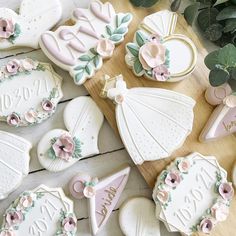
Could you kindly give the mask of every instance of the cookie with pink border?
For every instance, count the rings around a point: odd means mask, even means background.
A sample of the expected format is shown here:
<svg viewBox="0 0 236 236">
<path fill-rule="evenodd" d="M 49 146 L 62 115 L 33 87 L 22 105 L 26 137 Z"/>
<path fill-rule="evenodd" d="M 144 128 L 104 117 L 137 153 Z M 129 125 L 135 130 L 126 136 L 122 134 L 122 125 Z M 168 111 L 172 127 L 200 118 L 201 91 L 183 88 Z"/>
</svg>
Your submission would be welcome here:
<svg viewBox="0 0 236 236">
<path fill-rule="evenodd" d="M 22 193 L 9 207 L 5 212 L 3 216 L 3 223 L 0 229 L 0 235 L 7 235 L 11 236 L 16 235 L 37 235 L 50 236 L 55 235 L 72 236 L 76 236 L 77 226 L 77 219 L 73 212 L 73 203 L 70 199 L 66 197 L 62 189 L 60 188 L 49 188 L 43 185 L 40 185 L 35 189 L 31 191 L 27 191 Z"/>
<path fill-rule="evenodd" d="M 19 10 L 19 14 L 10 9 L 6 8 L 0 8 L 0 50 L 10 49 L 18 47 L 26 47 L 39 48 L 39 41 L 41 34 L 47 30 L 51 29 L 61 19 L 62 13 L 62 8 L 60 0 L 22 0 Z"/>
<path fill-rule="evenodd" d="M 230 203 L 234 195 L 234 190 L 231 183 L 227 182 L 227 173 L 224 169 L 220 167 L 215 157 L 211 156 L 204 156 L 198 153 L 194 153 L 184 158 L 178 158 L 174 161 L 158 176 L 153 192 L 153 198 L 156 204 L 156 217 L 162 221 L 170 232 L 179 232 L 185 235 L 191 235 L 196 232 L 201 233 L 211 233 L 216 225 L 227 219 L 229 212 Z"/>
<path fill-rule="evenodd" d="M 70 75 L 73 77 L 75 84 L 80 85 L 93 76 L 102 66 L 103 60 L 112 57 L 116 45 L 122 42 L 128 31 L 128 27 L 132 19 L 132 15 L 129 13 L 116 13 L 111 3 L 107 2 L 103 3 L 98 0 L 92 0 L 88 9 L 76 8 L 73 13 L 73 19 L 76 23 L 72 26 L 61 26 L 54 32 L 49 31 L 42 34 L 40 45 L 47 57 L 60 67 L 65 70 L 69 71 Z"/>
<path fill-rule="evenodd" d="M 79 173 L 74 177 L 71 180 L 69 184 L 69 188 L 72 196 L 77 199 L 81 199 L 85 196 L 88 200 L 90 217 L 91 224 L 92 234 L 95 235 L 104 227 L 116 205 L 119 200 L 128 180 L 129 174 L 131 169 L 128 165 L 127 167 L 123 168 L 119 171 L 104 178 L 100 180 L 93 178 L 87 174 L 83 173 Z"/>
</svg>

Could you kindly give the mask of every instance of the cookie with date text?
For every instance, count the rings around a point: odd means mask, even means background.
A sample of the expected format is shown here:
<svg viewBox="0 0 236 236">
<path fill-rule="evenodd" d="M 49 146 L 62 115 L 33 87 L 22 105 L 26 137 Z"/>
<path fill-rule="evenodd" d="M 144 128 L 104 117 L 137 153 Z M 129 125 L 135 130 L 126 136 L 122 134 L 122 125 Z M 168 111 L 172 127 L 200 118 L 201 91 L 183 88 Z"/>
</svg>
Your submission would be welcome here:
<svg viewBox="0 0 236 236">
<path fill-rule="evenodd" d="M 209 233 L 214 230 L 215 226 L 228 218 L 230 203 L 234 195 L 234 190 L 231 183 L 227 182 L 227 173 L 224 169 L 220 167 L 215 157 L 211 156 L 204 156 L 198 153 L 194 153 L 186 157 L 178 158 L 169 165 L 158 177 L 153 192 L 153 198 L 156 204 L 156 217 L 162 221 L 170 232 L 179 232 L 185 235 L 191 235 L 196 232 L 201 233 Z"/>
<path fill-rule="evenodd" d="M 29 58 L 24 59 L 14 59 L 5 64 L 0 67 L 0 121 L 6 122 L 8 125 L 16 127 L 33 125 L 38 124 L 52 116 L 56 110 L 57 106 L 63 95 L 61 85 L 62 87 L 62 78 L 57 74 L 55 72 L 50 64 L 36 61 Z"/>
<path fill-rule="evenodd" d="M 0 8 L 0 50 L 4 50 L 9 49 L 20 47 L 26 47 L 39 48 L 39 40 L 42 33 L 56 25 L 61 18 L 62 14 L 62 8 L 60 0 L 22 0 L 19 10 L 18 14 L 12 10 L 7 8 Z"/>
<path fill-rule="evenodd" d="M 112 213 L 117 204 L 129 178 L 129 174 L 131 169 L 128 165 L 116 172 L 100 180 L 98 178 L 94 178 L 85 173 L 79 173 L 70 180 L 69 185 L 69 189 L 72 196 L 77 199 L 87 198 L 89 202 L 89 210 L 91 226 L 92 234 L 95 235 L 104 227 Z"/>
<path fill-rule="evenodd" d="M 116 13 L 111 3 L 108 2 L 104 3 L 98 0 L 92 0 L 88 9 L 78 8 L 74 10 L 72 20 L 76 23 L 72 26 L 60 26 L 55 32 L 49 31 L 42 34 L 40 42 L 40 46 L 47 57 L 60 67 L 70 73 L 74 80 L 75 84 L 81 85 L 88 79 L 94 76 L 94 74 L 103 66 L 103 60 L 110 58 L 113 54 L 116 45 L 122 42 L 125 36 L 128 32 L 128 27 L 132 19 L 132 15 L 129 13 Z"/>
<path fill-rule="evenodd" d="M 44 236 L 61 235 L 75 236 L 77 229 L 77 219 L 74 214 L 73 203 L 70 199 L 66 197 L 62 189 L 60 188 L 49 188 L 43 185 L 41 185 L 33 190 L 24 192 L 13 202 L 5 212 L 3 216 L 3 223 L 0 229 L 0 235 L 17 235 L 21 236 L 26 235 L 42 235 Z"/>
</svg>

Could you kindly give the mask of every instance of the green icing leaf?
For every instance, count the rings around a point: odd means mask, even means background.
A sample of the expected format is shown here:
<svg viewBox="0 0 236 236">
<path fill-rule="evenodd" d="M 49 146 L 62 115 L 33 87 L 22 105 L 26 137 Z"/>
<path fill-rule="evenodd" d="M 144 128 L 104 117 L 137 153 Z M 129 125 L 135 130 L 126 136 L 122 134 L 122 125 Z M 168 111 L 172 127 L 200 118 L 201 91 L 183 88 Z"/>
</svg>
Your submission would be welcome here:
<svg viewBox="0 0 236 236">
<path fill-rule="evenodd" d="M 77 71 L 79 70 L 82 70 L 86 67 L 84 66 L 80 65 L 76 67 L 73 69 Z"/>
<path fill-rule="evenodd" d="M 91 48 L 90 51 L 92 54 L 97 55 L 98 54 L 94 48 Z"/>
<path fill-rule="evenodd" d="M 108 25 L 106 27 L 107 34 L 110 36 L 114 33 L 113 32 L 112 26 Z"/>
<path fill-rule="evenodd" d="M 100 63 L 100 61 L 101 59 L 99 55 L 98 55 L 94 57 L 93 62 L 96 69 L 97 69 Z"/>
<path fill-rule="evenodd" d="M 110 40 L 114 42 L 118 42 L 122 40 L 123 36 L 119 34 L 115 34 L 111 36 L 110 39 Z"/>
<path fill-rule="evenodd" d="M 79 73 L 77 73 L 75 77 L 75 81 L 78 82 L 82 79 L 84 74 L 84 70 L 80 71 Z"/>
<path fill-rule="evenodd" d="M 90 75 L 92 74 L 92 66 L 88 64 L 85 68 L 85 70 L 89 76 Z"/>
<path fill-rule="evenodd" d="M 227 71 L 220 69 L 213 69 L 215 70 L 211 70 L 209 77 L 209 81 L 211 85 L 211 86 L 216 87 L 222 85 L 227 82 L 227 81 L 229 78 L 229 73 Z"/>
<path fill-rule="evenodd" d="M 127 48 L 133 56 L 138 57 L 139 53 L 139 49 L 137 45 L 133 43 L 128 43 L 126 47 L 127 47 Z"/>
<path fill-rule="evenodd" d="M 121 27 L 117 28 L 114 32 L 114 34 L 125 34 L 127 31 L 127 27 Z"/>
<path fill-rule="evenodd" d="M 57 159 L 56 158 L 55 152 L 54 151 L 52 147 L 48 150 L 48 157 L 53 160 Z"/>
<path fill-rule="evenodd" d="M 127 23 L 131 20 L 132 16 L 130 13 L 128 13 L 122 18 L 121 23 L 122 24 L 123 24 Z"/>
<path fill-rule="evenodd" d="M 134 70 L 137 75 L 139 75 L 143 70 L 142 64 L 140 63 L 139 59 L 137 59 L 134 64 Z"/>
<path fill-rule="evenodd" d="M 79 57 L 79 60 L 84 61 L 90 61 L 91 59 L 92 58 L 88 55 L 81 55 L 83 56 Z"/>
<path fill-rule="evenodd" d="M 141 31 L 137 31 L 136 34 L 136 41 L 137 43 L 140 47 L 144 45 L 146 41 L 146 37 L 144 35 Z"/>
</svg>

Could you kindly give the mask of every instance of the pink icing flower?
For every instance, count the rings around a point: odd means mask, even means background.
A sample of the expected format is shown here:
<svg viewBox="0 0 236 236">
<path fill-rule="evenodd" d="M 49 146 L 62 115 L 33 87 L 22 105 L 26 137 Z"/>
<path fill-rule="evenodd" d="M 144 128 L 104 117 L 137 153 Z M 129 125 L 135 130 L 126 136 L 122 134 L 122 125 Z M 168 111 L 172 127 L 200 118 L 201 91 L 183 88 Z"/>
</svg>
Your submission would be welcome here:
<svg viewBox="0 0 236 236">
<path fill-rule="evenodd" d="M 17 127 L 19 124 L 21 120 L 19 116 L 15 113 L 13 113 L 7 117 L 7 121 L 8 125 Z"/>
<path fill-rule="evenodd" d="M 17 74 L 18 70 L 20 66 L 20 64 L 18 60 L 14 59 L 14 60 L 8 62 L 6 66 L 6 69 L 7 73 L 11 74 L 9 75 L 13 75 Z"/>
<path fill-rule="evenodd" d="M 62 222 L 62 226 L 64 231 L 69 232 L 74 232 L 76 229 L 77 222 L 75 218 L 73 217 L 66 217 Z"/>
<path fill-rule="evenodd" d="M 157 193 L 156 198 L 162 203 L 167 203 L 169 200 L 170 196 L 168 192 L 164 190 L 158 190 Z"/>
<path fill-rule="evenodd" d="M 181 171 L 179 172 L 186 173 L 187 173 L 191 166 L 191 165 L 190 161 L 186 159 L 181 159 L 183 160 L 180 160 L 178 164 L 178 169 Z"/>
<path fill-rule="evenodd" d="M 12 20 L 10 19 L 8 19 L 0 18 L 0 40 L 1 38 L 3 39 L 7 39 L 14 34 L 15 26 Z"/>
<path fill-rule="evenodd" d="M 25 115 L 25 119 L 28 123 L 32 124 L 36 122 L 38 116 L 37 112 L 36 112 L 32 110 L 28 111 Z"/>
<path fill-rule="evenodd" d="M 208 218 L 205 218 L 201 221 L 200 226 L 200 230 L 204 233 L 209 234 L 212 230 L 214 226 L 214 223 L 212 219 Z"/>
<path fill-rule="evenodd" d="M 21 70 L 24 71 L 24 70 L 27 71 L 31 71 L 37 68 L 38 64 L 39 64 L 38 62 L 33 60 L 29 58 L 27 58 L 21 61 Z"/>
<path fill-rule="evenodd" d="M 216 220 L 222 222 L 220 221 L 225 221 L 227 218 L 229 214 L 229 208 L 225 203 L 221 202 L 217 202 L 212 206 L 211 211 L 212 216 L 216 219 Z"/>
<path fill-rule="evenodd" d="M 93 198 L 91 197 L 95 196 L 96 192 L 95 188 L 92 186 L 86 186 L 83 191 L 84 196 L 87 198 Z"/>
<path fill-rule="evenodd" d="M 11 229 L 4 229 L 4 230 L 0 232 L 0 236 L 15 236 L 15 234 L 13 230 Z"/>
<path fill-rule="evenodd" d="M 139 59 L 142 65 L 145 70 L 148 70 L 152 68 L 156 68 L 156 67 L 165 63 L 165 58 L 166 58 L 165 54 L 166 52 L 166 48 L 161 44 L 154 41 L 144 44 L 140 49 L 139 52 Z"/>
<path fill-rule="evenodd" d="M 114 43 L 111 40 L 107 39 L 100 39 L 98 42 L 96 49 L 97 52 L 102 58 L 107 59 L 105 58 L 110 58 L 113 54 L 115 47 Z"/>
<path fill-rule="evenodd" d="M 25 210 L 33 206 L 34 201 L 32 197 L 30 195 L 27 195 L 23 196 L 20 198 L 17 206 L 17 210 Z"/>
<path fill-rule="evenodd" d="M 221 184 L 220 184 L 219 188 L 219 192 L 223 199 L 228 200 L 232 199 L 232 198 L 234 194 L 234 190 L 231 183 L 226 182 Z"/>
<path fill-rule="evenodd" d="M 150 37 L 150 41 L 157 43 L 160 43 L 161 41 L 161 37 L 160 36 L 156 34 L 152 34 Z"/>
<path fill-rule="evenodd" d="M 160 65 L 154 68 L 152 74 L 153 72 L 153 77 L 158 81 L 167 81 L 169 79 L 170 75 L 170 73 L 168 69 L 165 65 Z"/>
<path fill-rule="evenodd" d="M 61 159 L 67 161 L 69 161 L 71 158 L 73 154 L 75 148 L 75 144 L 73 138 L 66 134 L 65 134 L 58 138 L 57 140 L 53 145 L 52 147 L 54 151 L 56 156 Z"/>
<path fill-rule="evenodd" d="M 54 108 L 54 107 L 53 103 L 49 100 L 44 100 L 42 103 L 42 107 L 44 111 L 49 112 L 51 112 Z"/>
<path fill-rule="evenodd" d="M 176 187 L 180 182 L 181 181 L 179 173 L 177 172 L 171 171 L 173 172 L 169 172 L 166 177 L 165 179 L 165 183 L 169 186 L 172 187 Z"/>
<path fill-rule="evenodd" d="M 21 223 L 23 220 L 23 216 L 22 212 L 18 211 L 13 209 L 13 210 L 8 211 L 8 212 L 5 217 L 6 222 L 10 227 L 13 226 L 21 224 Z"/>
</svg>

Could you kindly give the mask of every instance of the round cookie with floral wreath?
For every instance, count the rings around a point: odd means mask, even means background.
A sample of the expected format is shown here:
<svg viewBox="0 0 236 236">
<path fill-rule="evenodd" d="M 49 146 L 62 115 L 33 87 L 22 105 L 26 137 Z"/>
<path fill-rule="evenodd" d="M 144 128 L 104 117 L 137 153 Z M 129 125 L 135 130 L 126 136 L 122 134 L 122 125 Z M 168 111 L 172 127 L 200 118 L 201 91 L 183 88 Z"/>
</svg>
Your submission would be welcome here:
<svg viewBox="0 0 236 236">
<path fill-rule="evenodd" d="M 62 85 L 62 78 L 57 74 L 55 72 L 50 64 L 36 61 L 29 58 L 23 59 L 14 59 L 9 61 L 0 67 L 0 121 L 6 122 L 8 125 L 16 127 L 38 124 L 52 116 L 55 111 L 57 106 L 63 95 L 61 87 Z"/>
<path fill-rule="evenodd" d="M 230 203 L 234 195 L 234 190 L 231 183 L 227 182 L 227 172 L 220 167 L 215 157 L 209 156 L 204 156 L 198 153 L 194 153 L 184 158 L 178 158 L 169 165 L 158 177 L 153 192 L 153 198 L 156 204 L 156 217 L 162 221 L 163 221 L 169 232 L 179 232 L 184 235 L 191 235 L 196 232 L 210 234 L 217 224 L 227 219 L 229 212 Z"/>
</svg>

